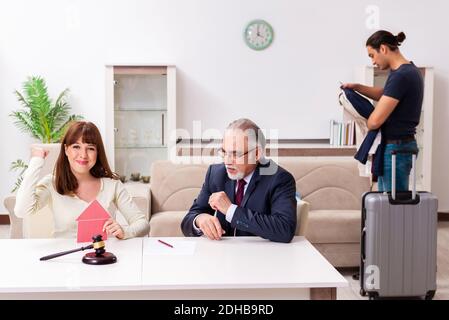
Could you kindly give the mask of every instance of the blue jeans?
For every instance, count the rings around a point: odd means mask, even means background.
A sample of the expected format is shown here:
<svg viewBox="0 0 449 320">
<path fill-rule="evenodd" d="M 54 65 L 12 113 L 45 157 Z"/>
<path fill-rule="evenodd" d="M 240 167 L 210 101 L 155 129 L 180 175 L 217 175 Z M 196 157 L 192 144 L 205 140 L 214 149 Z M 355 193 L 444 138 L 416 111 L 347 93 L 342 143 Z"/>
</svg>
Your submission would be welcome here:
<svg viewBox="0 0 449 320">
<path fill-rule="evenodd" d="M 379 191 L 391 191 L 392 181 L 392 156 L 391 152 L 394 150 L 418 150 L 416 141 L 407 142 L 398 144 L 386 144 L 385 149 L 384 155 L 383 172 L 383 176 L 378 176 L 378 187 Z M 396 191 L 405 191 L 409 190 L 409 176 L 412 166 L 412 155 L 406 154 L 396 154 Z"/>
</svg>

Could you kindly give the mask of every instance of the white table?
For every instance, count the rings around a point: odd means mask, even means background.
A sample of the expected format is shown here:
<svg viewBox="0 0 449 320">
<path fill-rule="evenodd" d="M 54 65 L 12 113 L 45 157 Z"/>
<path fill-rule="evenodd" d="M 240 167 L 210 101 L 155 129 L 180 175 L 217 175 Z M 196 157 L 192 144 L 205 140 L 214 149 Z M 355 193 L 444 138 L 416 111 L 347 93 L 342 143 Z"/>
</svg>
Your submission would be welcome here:
<svg viewBox="0 0 449 320">
<path fill-rule="evenodd" d="M 83 264 L 81 260 L 85 253 L 93 250 L 78 252 L 41 262 L 39 258 L 43 256 L 84 246 L 89 243 L 80 244 L 74 239 L 14 239 L 0 240 L 0 250 L 2 257 L 0 264 L 0 299 L 10 298 L 17 299 L 44 299 L 79 298 L 83 299 L 107 297 L 112 292 L 120 292 L 138 289 L 141 283 L 142 247 L 142 238 L 137 238 L 124 241 L 113 239 L 106 241 L 106 251 L 110 251 L 118 257 L 118 263 L 100 266 Z"/>
<path fill-rule="evenodd" d="M 106 241 L 106 249 L 117 256 L 118 262 L 112 265 L 96 266 L 82 264 L 81 259 L 85 252 L 80 252 L 45 261 L 39 261 L 40 256 L 79 247 L 74 240 L 58 239 L 0 240 L 0 250 L 3 258 L 0 264 L 0 299 L 62 299 L 66 298 L 75 299 L 229 299 L 336 299 L 336 287 L 344 287 L 349 284 L 304 237 L 296 237 L 291 244 L 274 243 L 257 237 L 226 237 L 219 241 L 211 241 L 205 238 L 156 238 L 173 244 L 191 242 L 196 242 L 193 254 L 179 255 L 172 255 L 169 247 L 160 244 L 159 250 L 169 250 L 165 252 L 149 254 L 149 244 L 156 245 L 153 238 L 139 238 L 120 241 L 114 239 Z"/>
</svg>

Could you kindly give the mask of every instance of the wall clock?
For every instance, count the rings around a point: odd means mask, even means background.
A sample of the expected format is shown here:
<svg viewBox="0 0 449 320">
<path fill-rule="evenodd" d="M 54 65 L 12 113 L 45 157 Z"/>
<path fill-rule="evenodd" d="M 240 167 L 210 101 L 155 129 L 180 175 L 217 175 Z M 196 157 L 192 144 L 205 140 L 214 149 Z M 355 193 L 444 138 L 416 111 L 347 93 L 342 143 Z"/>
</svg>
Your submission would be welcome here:
<svg viewBox="0 0 449 320">
<path fill-rule="evenodd" d="M 245 29 L 244 34 L 244 39 L 246 44 L 252 49 L 257 50 L 261 50 L 265 49 L 270 46 L 273 40 L 274 34 L 273 29 L 269 23 L 263 20 L 258 19 L 253 21 L 249 22 Z"/>
</svg>

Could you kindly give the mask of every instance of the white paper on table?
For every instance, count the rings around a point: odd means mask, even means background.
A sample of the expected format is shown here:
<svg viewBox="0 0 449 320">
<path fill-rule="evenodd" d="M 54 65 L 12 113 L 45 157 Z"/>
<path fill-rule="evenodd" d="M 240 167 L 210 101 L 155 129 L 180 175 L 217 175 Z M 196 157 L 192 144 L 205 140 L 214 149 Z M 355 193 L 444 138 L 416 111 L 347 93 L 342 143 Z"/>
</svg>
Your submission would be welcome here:
<svg viewBox="0 0 449 320">
<path fill-rule="evenodd" d="M 164 244 L 159 242 L 158 239 L 146 239 L 144 250 L 144 255 L 193 255 L 195 251 L 196 245 L 196 241 L 174 240 L 161 240 L 168 243 L 174 247 L 172 248 Z"/>
</svg>

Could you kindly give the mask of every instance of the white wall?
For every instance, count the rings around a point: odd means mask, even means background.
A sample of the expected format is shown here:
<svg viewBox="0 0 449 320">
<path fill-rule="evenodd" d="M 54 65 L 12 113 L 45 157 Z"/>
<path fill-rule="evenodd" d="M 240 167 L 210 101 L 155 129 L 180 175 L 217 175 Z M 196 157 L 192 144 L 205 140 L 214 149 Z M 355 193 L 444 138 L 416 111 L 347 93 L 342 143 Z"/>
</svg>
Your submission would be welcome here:
<svg viewBox="0 0 449 320">
<path fill-rule="evenodd" d="M 328 138 L 328 120 L 340 118 L 340 110 L 335 103 L 338 81 L 352 81 L 354 68 L 369 63 L 364 47 L 365 40 L 374 30 L 368 29 L 367 24 L 373 21 L 366 8 L 373 5 L 379 9 L 379 26 L 396 32 L 404 30 L 408 37 L 402 48 L 403 53 L 417 64 L 435 66 L 435 137 L 434 172 L 442 209 L 449 210 L 449 173 L 447 169 L 449 128 L 446 124 L 449 119 L 447 108 L 449 87 L 449 43 L 447 39 L 449 2 L 434 0 L 415 2 L 403 0 L 391 1 L 345 0 L 341 1 L 235 0 L 197 0 L 57 1 L 43 0 L 37 1 L 11 0 L 0 3 L 0 127 L 2 155 L 0 161 L 1 172 L 0 199 L 4 198 L 15 181 L 15 174 L 7 172 L 10 162 L 18 158 L 28 159 L 30 138 L 17 130 L 8 114 L 19 106 L 12 92 L 17 89 L 28 75 L 40 75 L 46 78 L 52 97 L 68 86 L 71 90 L 71 103 L 73 111 L 96 123 L 104 134 L 105 122 L 104 65 L 110 63 L 172 63 L 178 67 L 178 126 L 191 130 L 193 120 L 202 120 L 202 129 L 213 128 L 222 129 L 230 120 L 243 116 L 253 118 L 262 128 L 279 129 L 280 138 Z M 247 21 L 261 17 L 272 24 L 276 38 L 270 49 L 260 52 L 249 50 L 243 42 L 243 30 Z"/>
</svg>

